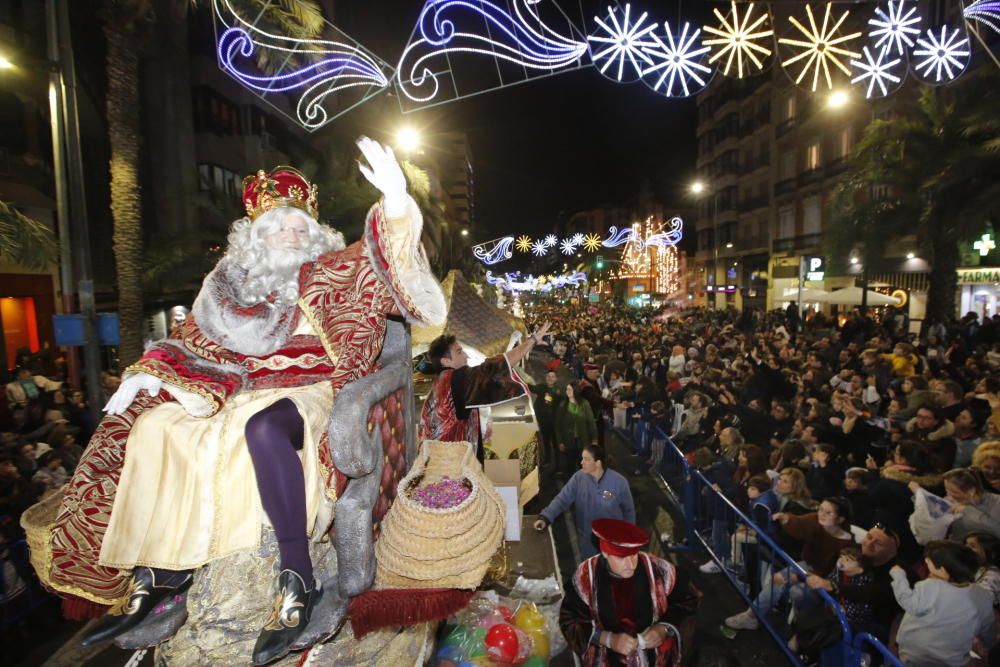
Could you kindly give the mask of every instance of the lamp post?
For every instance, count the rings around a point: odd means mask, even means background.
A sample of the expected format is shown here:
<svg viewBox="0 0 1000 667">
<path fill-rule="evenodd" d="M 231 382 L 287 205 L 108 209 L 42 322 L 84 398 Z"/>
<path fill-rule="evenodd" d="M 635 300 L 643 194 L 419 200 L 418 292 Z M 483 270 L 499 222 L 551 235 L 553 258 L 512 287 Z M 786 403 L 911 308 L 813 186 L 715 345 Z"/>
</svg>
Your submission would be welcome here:
<svg viewBox="0 0 1000 667">
<path fill-rule="evenodd" d="M 711 272 L 713 288 L 712 305 L 712 309 L 717 309 L 717 301 L 715 288 L 718 286 L 716 282 L 718 278 L 717 273 L 719 249 L 718 226 L 718 199 L 715 193 L 710 190 L 703 181 L 697 180 L 690 185 L 690 191 L 696 196 L 700 198 L 707 195 L 712 196 L 713 204 L 712 229 L 713 260 Z M 731 247 L 730 243 L 727 247 Z"/>
</svg>

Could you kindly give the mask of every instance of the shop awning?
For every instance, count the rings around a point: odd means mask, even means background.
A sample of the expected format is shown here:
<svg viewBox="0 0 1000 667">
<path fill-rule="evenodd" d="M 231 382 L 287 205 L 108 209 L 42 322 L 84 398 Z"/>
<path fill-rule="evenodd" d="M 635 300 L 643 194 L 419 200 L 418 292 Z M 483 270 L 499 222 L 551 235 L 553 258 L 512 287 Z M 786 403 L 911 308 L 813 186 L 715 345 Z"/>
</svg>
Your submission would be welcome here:
<svg viewBox="0 0 1000 667">
<path fill-rule="evenodd" d="M 863 290 L 859 287 L 856 286 L 839 289 L 815 300 L 824 303 L 846 305 L 861 305 Z M 901 302 L 895 297 L 889 296 L 875 291 L 867 290 L 867 306 L 897 306 Z"/>
</svg>

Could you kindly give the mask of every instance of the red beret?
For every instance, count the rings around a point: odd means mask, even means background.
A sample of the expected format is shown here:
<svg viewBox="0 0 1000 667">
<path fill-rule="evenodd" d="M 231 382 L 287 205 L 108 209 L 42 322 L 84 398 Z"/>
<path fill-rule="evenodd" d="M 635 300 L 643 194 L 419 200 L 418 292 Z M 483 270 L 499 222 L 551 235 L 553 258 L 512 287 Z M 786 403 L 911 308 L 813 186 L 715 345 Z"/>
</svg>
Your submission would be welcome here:
<svg viewBox="0 0 1000 667">
<path fill-rule="evenodd" d="M 554 359 L 547 361 L 545 365 L 548 371 L 553 371 L 553 372 L 557 370 L 561 364 L 561 360 L 557 359 Z"/>
<path fill-rule="evenodd" d="M 583 367 L 585 372 L 588 371 L 599 371 L 600 367 L 596 364 L 592 363 L 585 363 Z"/>
<path fill-rule="evenodd" d="M 648 543 L 649 537 L 648 533 L 634 524 L 626 521 L 608 518 L 593 520 L 592 525 L 592 530 L 599 540 L 601 551 L 606 554 L 621 557 L 626 557 L 636 554 Z"/>
</svg>

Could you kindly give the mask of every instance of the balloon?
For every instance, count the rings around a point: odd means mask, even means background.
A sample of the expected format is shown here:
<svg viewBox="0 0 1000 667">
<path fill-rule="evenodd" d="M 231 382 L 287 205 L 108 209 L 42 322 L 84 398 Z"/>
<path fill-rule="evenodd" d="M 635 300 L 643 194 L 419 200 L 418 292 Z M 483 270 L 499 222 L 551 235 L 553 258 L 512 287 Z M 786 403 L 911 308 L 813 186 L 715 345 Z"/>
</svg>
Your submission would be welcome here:
<svg viewBox="0 0 1000 667">
<path fill-rule="evenodd" d="M 547 660 L 543 658 L 536 655 L 533 655 L 524 663 L 522 667 L 547 667 Z"/>
<path fill-rule="evenodd" d="M 499 604 L 496 610 L 502 617 L 505 622 L 509 624 L 514 624 L 514 615 L 511 609 L 507 605 Z"/>
<path fill-rule="evenodd" d="M 498 624 L 489 629 L 485 638 L 486 652 L 493 661 L 513 662 L 518 655 L 519 645 L 517 633 L 512 626 L 505 624 Z"/>
<path fill-rule="evenodd" d="M 532 655 L 547 660 L 550 656 L 550 640 L 546 629 L 534 629 L 527 632 L 532 644 Z"/>
<path fill-rule="evenodd" d="M 464 652 L 461 647 L 454 645 L 450 646 L 444 646 L 437 652 L 436 656 L 439 660 L 457 662 L 462 660 L 464 656 Z"/>
<path fill-rule="evenodd" d="M 467 642 L 470 635 L 470 630 L 467 626 L 455 626 L 450 629 L 442 641 L 442 646 L 459 646 Z"/>
<path fill-rule="evenodd" d="M 545 619 L 534 603 L 529 603 L 520 607 L 514 616 L 514 621 L 515 625 L 525 631 L 533 629 L 544 628 L 545 624 Z"/>
<path fill-rule="evenodd" d="M 470 658 L 477 658 L 486 656 L 485 638 L 487 633 L 487 629 L 483 627 L 471 628 L 469 639 L 466 645 L 469 650 L 468 654 Z"/>
<path fill-rule="evenodd" d="M 495 625 L 504 623 L 505 621 L 502 615 L 496 610 L 494 610 L 482 617 L 479 621 L 479 626 L 489 629 Z"/>
</svg>

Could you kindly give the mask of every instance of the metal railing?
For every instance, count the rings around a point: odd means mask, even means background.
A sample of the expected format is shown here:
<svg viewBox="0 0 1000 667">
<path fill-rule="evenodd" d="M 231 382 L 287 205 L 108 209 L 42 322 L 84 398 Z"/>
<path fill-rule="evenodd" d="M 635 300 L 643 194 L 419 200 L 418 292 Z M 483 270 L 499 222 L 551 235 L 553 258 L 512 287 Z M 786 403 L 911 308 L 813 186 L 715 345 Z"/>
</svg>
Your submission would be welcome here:
<svg viewBox="0 0 1000 667">
<path fill-rule="evenodd" d="M 704 550 L 719 567 L 737 592 L 753 610 L 762 626 L 794 665 L 804 665 L 767 615 L 776 605 L 766 602 L 790 597 L 794 606 L 808 603 L 821 604 L 830 610 L 841 630 L 841 638 L 821 651 L 820 666 L 861 667 L 864 654 L 878 654 L 888 666 L 903 667 L 899 660 L 876 638 L 865 632 L 854 636 L 841 606 L 826 590 L 813 590 L 803 597 L 804 583 L 809 573 L 777 544 L 775 527 L 771 523 L 771 512 L 766 506 L 756 505 L 751 509 L 752 519 L 713 486 L 713 482 L 701 471 L 689 464 L 685 453 L 659 428 L 651 427 L 633 411 L 630 416 L 629 428 L 638 452 L 649 452 L 652 439 L 663 439 L 666 444 L 656 472 L 683 513 L 687 546 L 681 549 Z M 786 583 L 777 585 L 771 573 L 784 572 Z M 759 610 L 758 602 L 768 604 L 769 609 Z"/>
</svg>

